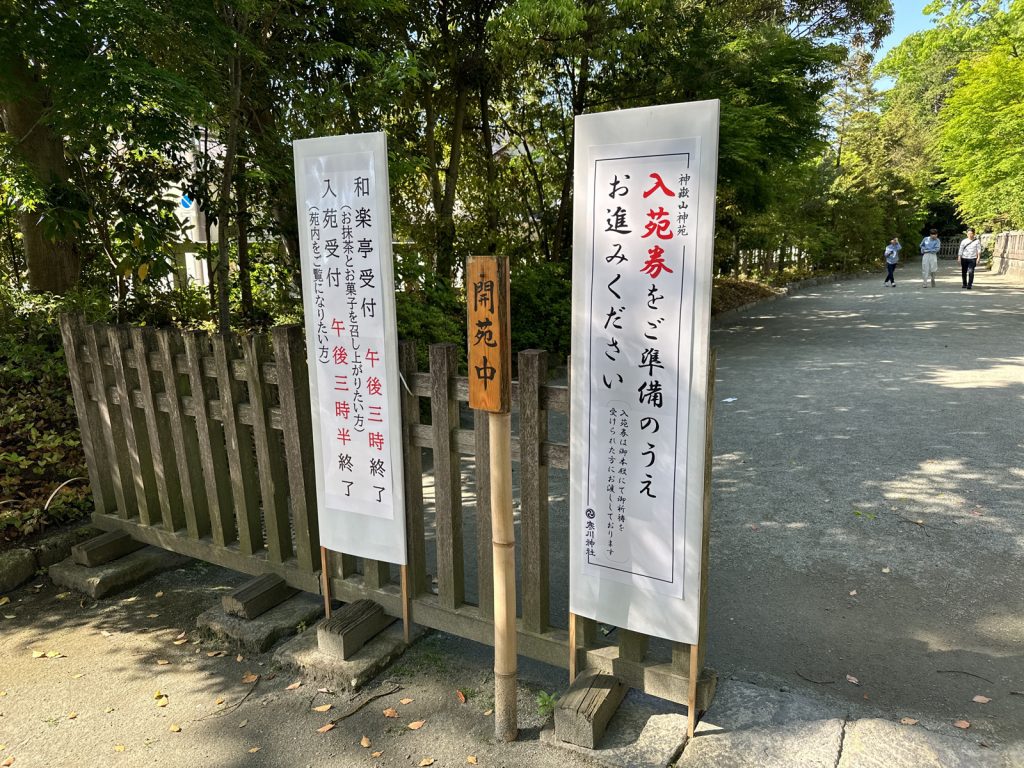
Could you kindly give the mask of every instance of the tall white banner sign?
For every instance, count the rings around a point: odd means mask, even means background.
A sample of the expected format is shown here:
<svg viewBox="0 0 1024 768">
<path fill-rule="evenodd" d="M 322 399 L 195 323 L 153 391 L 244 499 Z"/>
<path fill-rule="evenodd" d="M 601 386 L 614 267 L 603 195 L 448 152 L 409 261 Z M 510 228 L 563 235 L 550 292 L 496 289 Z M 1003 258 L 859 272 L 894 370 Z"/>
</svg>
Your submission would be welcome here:
<svg viewBox="0 0 1024 768">
<path fill-rule="evenodd" d="M 388 562 L 406 564 L 406 552 L 400 398 L 386 140 L 383 133 L 304 139 L 293 143 L 303 294 L 311 400 L 320 538 L 322 545 L 332 550 Z"/>
<path fill-rule="evenodd" d="M 576 118 L 572 360 L 570 611 L 612 625 L 681 642 L 696 643 L 698 633 L 705 451 L 705 425 L 719 116 L 718 100 L 586 115 Z"/>
</svg>

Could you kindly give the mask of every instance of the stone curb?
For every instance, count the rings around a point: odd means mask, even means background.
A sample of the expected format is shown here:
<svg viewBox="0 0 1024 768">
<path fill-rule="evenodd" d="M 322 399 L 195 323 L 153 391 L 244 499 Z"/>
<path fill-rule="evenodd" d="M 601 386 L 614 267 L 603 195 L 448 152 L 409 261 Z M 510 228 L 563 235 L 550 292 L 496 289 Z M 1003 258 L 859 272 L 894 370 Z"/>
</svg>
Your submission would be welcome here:
<svg viewBox="0 0 1024 768">
<path fill-rule="evenodd" d="M 67 531 L 63 531 L 44 538 L 32 546 L 15 548 L 0 554 L 0 593 L 9 592 L 31 579 L 39 569 L 49 567 L 70 556 L 72 546 L 99 534 L 100 530 L 87 525 Z"/>
</svg>

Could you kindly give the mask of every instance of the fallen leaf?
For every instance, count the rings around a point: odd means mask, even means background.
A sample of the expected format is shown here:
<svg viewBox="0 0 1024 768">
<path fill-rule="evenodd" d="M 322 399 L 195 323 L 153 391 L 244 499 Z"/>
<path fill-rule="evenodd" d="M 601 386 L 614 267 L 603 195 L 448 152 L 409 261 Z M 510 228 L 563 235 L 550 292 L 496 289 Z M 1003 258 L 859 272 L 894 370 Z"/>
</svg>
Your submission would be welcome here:
<svg viewBox="0 0 1024 768">
<path fill-rule="evenodd" d="M 313 708 L 313 712 L 314 711 L 323 713 L 328 711 L 334 706 L 330 703 L 326 703 L 328 704 L 321 705 Z"/>
<path fill-rule="evenodd" d="M 421 720 L 419 721 L 415 721 L 408 724 L 407 728 L 411 730 L 418 730 L 422 728 L 425 723 L 425 720 Z"/>
<path fill-rule="evenodd" d="M 465 693 L 461 690 L 456 690 L 456 695 L 460 702 L 464 704 L 466 701 L 466 697 Z"/>
<path fill-rule="evenodd" d="M 372 742 L 367 736 L 363 735 L 360 741 L 360 746 L 364 748 L 369 748 Z"/>
<path fill-rule="evenodd" d="M 477 765 L 478 764 L 478 760 L 476 756 L 474 755 L 469 755 L 466 760 L 467 764 L 473 765 Z"/>
<path fill-rule="evenodd" d="M 882 568 L 882 573 L 887 574 L 891 573 L 891 568 L 887 566 Z"/>
<path fill-rule="evenodd" d="M 970 722 L 966 720 L 958 720 L 953 722 L 953 726 L 962 729 L 966 730 L 966 729 L 970 728 Z"/>
<path fill-rule="evenodd" d="M 164 696 L 158 699 L 157 699 L 156 703 L 158 707 L 166 707 L 168 704 L 168 697 Z"/>
<path fill-rule="evenodd" d="M 155 597 L 158 598 L 160 598 L 164 596 L 164 592 L 163 591 L 159 591 L 155 593 Z"/>
<path fill-rule="evenodd" d="M 856 589 L 849 592 L 850 597 L 851 596 L 855 596 L 858 594 Z"/>
<path fill-rule="evenodd" d="M 188 638 L 180 638 L 173 641 L 173 644 L 180 646 L 188 642 Z"/>
<path fill-rule="evenodd" d="M 61 592 L 63 593 L 59 593 L 54 597 L 59 600 L 63 600 L 67 598 L 71 595 L 71 592 Z"/>
<path fill-rule="evenodd" d="M 156 663 L 160 666 L 164 666 L 170 664 L 169 660 L 163 659 L 158 659 Z"/>
<path fill-rule="evenodd" d="M 45 656 L 44 652 L 40 651 L 32 651 L 32 658 L 35 659 L 42 658 Z"/>
<path fill-rule="evenodd" d="M 0 606 L 6 605 L 10 603 L 11 602 L 9 597 L 7 596 L 3 596 L 5 597 L 0 598 Z"/>
<path fill-rule="evenodd" d="M 858 678 L 855 677 L 847 673 L 846 677 L 847 681 L 851 683 L 851 684 L 858 685 L 860 684 Z"/>
<path fill-rule="evenodd" d="M 238 728 L 245 728 L 248 722 L 246 718 L 245 720 L 243 720 L 239 723 Z"/>
<path fill-rule="evenodd" d="M 150 613 L 152 614 L 147 614 L 147 618 L 150 619 L 154 619 L 159 617 L 159 614 L 155 613 Z"/>
<path fill-rule="evenodd" d="M 253 683 L 258 682 L 260 675 L 252 672 L 247 672 L 242 678 L 241 682 L 245 684 L 249 684 Z"/>
<path fill-rule="evenodd" d="M 388 718 L 398 718 L 398 712 L 393 708 L 388 708 L 383 711 L 383 715 Z"/>
<path fill-rule="evenodd" d="M 990 702 L 992 698 L 981 695 L 977 695 L 972 698 L 973 702 L 982 704 L 986 704 Z"/>
<path fill-rule="evenodd" d="M 218 706 L 223 705 L 225 701 L 223 698 L 219 698 L 215 701 L 215 705 Z"/>
<path fill-rule="evenodd" d="M 61 652 L 55 651 L 49 651 L 45 653 L 47 659 L 62 658 L 66 657 Z"/>
<path fill-rule="evenodd" d="M 114 747 L 114 751 L 117 752 L 125 752 L 126 748 L 125 745 L 121 744 L 115 744 Z"/>
<path fill-rule="evenodd" d="M 407 705 L 413 702 L 415 700 L 411 698 L 402 698 L 399 703 L 402 705 Z"/>
<path fill-rule="evenodd" d="M 242 663 L 241 662 L 245 660 L 244 659 L 243 655 L 239 654 L 236 657 L 236 662 Z"/>
<path fill-rule="evenodd" d="M 10 756 L 4 760 L 3 763 L 0 763 L 0 766 L 3 766 L 4 768 L 8 768 L 14 764 L 15 758 L 12 756 Z"/>
<path fill-rule="evenodd" d="M 918 724 L 919 720 L 913 718 L 907 717 L 902 717 L 899 722 L 904 725 L 910 725 L 910 726 Z"/>
<path fill-rule="evenodd" d="M 116 710 L 112 707 L 108 707 L 105 711 L 106 714 L 109 714 L 114 712 Z"/>
<path fill-rule="evenodd" d="M 9 620 L 17 618 L 16 617 L 16 615 L 12 614 L 4 614 L 4 618 Z"/>
<path fill-rule="evenodd" d="M 3 697 L 7 695 L 7 691 L 3 690 L 0 690 L 0 697 Z"/>
<path fill-rule="evenodd" d="M 383 753 L 383 751 L 375 751 L 371 753 L 371 757 L 376 758 L 380 757 Z"/>
<path fill-rule="evenodd" d="M 300 681 L 296 681 L 286 687 L 286 690 L 295 690 L 301 687 L 302 686 L 302 682 Z"/>
<path fill-rule="evenodd" d="M 67 716 L 69 720 L 73 720 L 77 718 L 79 713 L 75 712 L 70 712 Z"/>
<path fill-rule="evenodd" d="M 493 713 L 493 709 L 489 709 L 484 711 L 484 716 L 491 716 Z"/>
<path fill-rule="evenodd" d="M 180 733 L 182 729 L 181 729 L 180 725 L 175 724 L 171 724 L 169 728 L 170 732 L 175 733 Z"/>
<path fill-rule="evenodd" d="M 334 690 L 327 688 L 318 688 L 317 691 L 318 693 L 327 694 L 334 694 Z"/>
<path fill-rule="evenodd" d="M 329 722 L 323 726 L 317 729 L 317 733 L 325 733 L 335 728 L 335 723 Z"/>
<path fill-rule="evenodd" d="M 420 768 L 425 768 L 426 766 L 430 766 L 434 764 L 434 759 L 429 757 L 424 757 L 418 764 Z"/>
<path fill-rule="evenodd" d="M 254 746 L 249 749 L 248 752 L 252 754 L 259 752 L 262 748 L 258 746 Z"/>
<path fill-rule="evenodd" d="M 207 652 L 207 657 L 212 658 L 216 658 L 223 657 L 227 655 L 226 651 L 220 650 L 218 651 L 213 651 Z"/>
</svg>

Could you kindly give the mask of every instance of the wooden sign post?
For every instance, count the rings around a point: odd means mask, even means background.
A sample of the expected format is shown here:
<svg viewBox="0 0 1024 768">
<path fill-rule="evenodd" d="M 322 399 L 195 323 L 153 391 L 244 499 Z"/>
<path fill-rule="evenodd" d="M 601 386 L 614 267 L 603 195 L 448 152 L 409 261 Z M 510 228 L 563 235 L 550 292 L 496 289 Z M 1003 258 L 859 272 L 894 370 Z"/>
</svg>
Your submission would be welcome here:
<svg viewBox="0 0 1024 768">
<path fill-rule="evenodd" d="M 495 736 L 502 741 L 511 741 L 517 738 L 517 634 L 515 580 L 515 541 L 512 508 L 511 469 L 511 368 L 509 296 L 509 268 L 507 258 L 496 256 L 473 256 L 468 259 L 466 273 L 468 320 L 468 351 L 469 401 L 471 408 L 489 412 L 489 430 L 494 606 Z"/>
</svg>

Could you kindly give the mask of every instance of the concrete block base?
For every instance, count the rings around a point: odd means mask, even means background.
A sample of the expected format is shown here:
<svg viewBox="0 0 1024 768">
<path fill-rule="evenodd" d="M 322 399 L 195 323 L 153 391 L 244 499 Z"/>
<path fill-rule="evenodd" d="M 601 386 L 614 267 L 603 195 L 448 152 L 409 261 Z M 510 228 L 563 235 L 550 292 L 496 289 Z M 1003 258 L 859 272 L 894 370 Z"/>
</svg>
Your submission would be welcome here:
<svg viewBox="0 0 1024 768">
<path fill-rule="evenodd" d="M 191 562 L 190 558 L 161 549 L 147 546 L 118 559 L 93 568 L 82 566 L 70 558 L 50 566 L 49 575 L 54 583 L 86 594 L 95 599 L 102 598 L 140 583 L 161 572 L 184 566 Z"/>
<path fill-rule="evenodd" d="M 198 628 L 231 642 L 251 653 L 261 653 L 267 651 L 279 640 L 313 625 L 323 615 L 323 603 L 319 597 L 303 593 L 288 599 L 253 619 L 246 619 L 228 614 L 219 606 L 207 610 L 196 619 Z M 310 633 L 315 639 L 315 631 Z"/>
<path fill-rule="evenodd" d="M 406 651 L 401 623 L 395 623 L 373 638 L 353 658 L 346 660 L 320 652 L 318 645 L 317 632 L 305 632 L 283 644 L 274 654 L 275 665 L 290 669 L 317 682 L 329 684 L 354 691 L 359 689 Z M 423 630 L 413 625 L 412 642 L 423 635 Z"/>
</svg>

